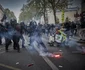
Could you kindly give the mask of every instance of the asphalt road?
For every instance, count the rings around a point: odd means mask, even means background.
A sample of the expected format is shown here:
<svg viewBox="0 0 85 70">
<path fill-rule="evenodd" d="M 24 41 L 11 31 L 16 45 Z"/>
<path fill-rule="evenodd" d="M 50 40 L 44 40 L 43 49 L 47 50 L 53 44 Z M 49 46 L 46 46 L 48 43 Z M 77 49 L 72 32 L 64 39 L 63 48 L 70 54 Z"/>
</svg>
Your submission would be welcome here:
<svg viewBox="0 0 85 70">
<path fill-rule="evenodd" d="M 31 52 L 32 51 L 28 51 L 28 50 L 23 48 L 22 50 L 21 48 L 21 53 L 19 53 L 11 48 L 13 46 L 10 46 L 9 51 L 7 54 L 4 50 L 4 45 L 3 48 L 0 46 L 1 50 L 0 51 L 0 70 L 52 70 L 48 65 L 47 63 L 46 65 L 46 63 L 41 56 L 40 57 L 37 51 Z"/>
<path fill-rule="evenodd" d="M 15 50 L 12 49 L 12 45 L 10 45 L 9 50 L 9 51 L 7 54 L 4 50 L 4 45 L 0 46 L 0 70 L 85 70 L 85 54 L 83 54 L 77 51 L 73 50 L 73 48 L 59 47 L 51 47 L 46 43 L 48 42 L 44 41 L 45 44 L 48 48 L 49 52 L 54 53 L 54 52 L 57 53 L 61 54 L 62 57 L 59 58 L 46 56 L 40 56 L 39 51 L 39 49 L 35 43 L 34 47 L 35 45 L 34 49 L 30 49 L 28 45 L 26 48 L 25 50 L 25 48 L 21 48 L 21 53 L 19 53 Z"/>
</svg>

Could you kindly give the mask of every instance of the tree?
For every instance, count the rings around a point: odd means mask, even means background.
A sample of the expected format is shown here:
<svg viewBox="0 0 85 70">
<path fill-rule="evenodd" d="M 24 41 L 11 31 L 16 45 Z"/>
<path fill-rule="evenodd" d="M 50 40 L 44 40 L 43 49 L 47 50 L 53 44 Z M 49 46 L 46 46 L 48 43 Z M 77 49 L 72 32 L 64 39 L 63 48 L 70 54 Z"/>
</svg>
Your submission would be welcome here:
<svg viewBox="0 0 85 70">
<path fill-rule="evenodd" d="M 7 7 L 4 11 L 4 12 L 6 15 L 8 20 L 13 19 L 11 18 L 15 19 L 16 19 L 16 18 L 13 11 L 10 11 Z"/>
<path fill-rule="evenodd" d="M 16 19 L 15 15 L 13 11 L 10 11 L 10 18 Z"/>
<path fill-rule="evenodd" d="M 47 8 L 47 0 L 27 0 L 27 4 L 22 6 L 23 6 L 21 10 L 23 12 L 26 12 L 22 14 L 24 16 L 24 14 L 26 14 L 26 16 L 24 17 L 29 16 L 29 17 L 26 18 L 38 17 L 43 15 L 44 16 L 44 21 L 45 21 L 45 23 L 47 23 L 46 20 L 48 18 L 46 16 L 47 9 L 46 9 Z M 27 14 L 26 13 L 27 13 Z M 29 14 L 29 15 L 28 15 Z"/>
<path fill-rule="evenodd" d="M 21 10 L 21 12 L 19 16 L 19 22 L 22 21 L 26 22 L 27 23 L 31 18 L 32 20 L 33 15 L 34 15 L 32 11 L 31 12 L 32 7 L 29 7 L 27 3 L 25 6 L 24 4 Z M 31 8 L 31 9 L 30 10 L 30 8 Z"/>
<path fill-rule="evenodd" d="M 49 4 L 49 8 L 53 10 L 54 17 L 55 22 L 55 24 L 57 20 L 56 19 L 56 10 L 60 10 L 61 11 L 65 9 L 68 4 L 68 0 L 48 0 Z"/>
<path fill-rule="evenodd" d="M 46 22 L 47 21 L 47 16 L 46 16 L 47 15 L 47 11 L 49 9 L 53 10 L 53 13 L 54 13 L 54 19 L 56 24 L 56 10 L 64 10 L 64 8 L 67 6 L 67 0 L 27 0 L 27 4 L 23 5 L 22 9 L 21 9 L 21 12 L 22 14 L 19 15 L 22 16 L 23 19 L 24 19 L 24 21 L 32 18 L 32 17 L 38 17 L 38 16 L 42 16 L 42 15 L 44 16 L 44 21 L 45 21 L 45 23 L 48 23 Z M 21 17 L 20 17 L 20 20 L 21 20 Z M 24 17 L 24 18 L 23 17 Z"/>
<path fill-rule="evenodd" d="M 22 21 L 26 22 L 26 23 L 31 20 L 29 19 L 32 19 L 32 16 L 30 11 L 26 11 L 28 12 L 21 12 L 19 16 L 19 22 Z"/>
<path fill-rule="evenodd" d="M 38 8 L 39 9 L 39 12 L 38 13 L 42 14 L 44 16 L 44 21 L 45 23 L 49 23 L 47 21 L 48 18 L 47 18 L 47 10 L 48 10 L 48 0 L 39 0 L 38 3 L 36 2 L 36 5 L 39 5 L 36 8 Z M 37 1 L 37 0 L 36 0 Z M 39 8 L 38 7 L 39 7 Z"/>
</svg>

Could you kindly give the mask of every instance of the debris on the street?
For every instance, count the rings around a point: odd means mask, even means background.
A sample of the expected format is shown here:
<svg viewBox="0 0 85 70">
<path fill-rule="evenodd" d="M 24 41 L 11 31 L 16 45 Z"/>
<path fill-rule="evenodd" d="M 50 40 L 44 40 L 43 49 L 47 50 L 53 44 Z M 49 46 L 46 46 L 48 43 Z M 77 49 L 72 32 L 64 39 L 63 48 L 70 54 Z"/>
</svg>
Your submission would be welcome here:
<svg viewBox="0 0 85 70">
<path fill-rule="evenodd" d="M 58 50 L 61 52 L 62 52 L 62 50 Z"/>
<path fill-rule="evenodd" d="M 18 63 L 20 62 L 16 62 L 16 65 L 20 64 Z"/>
<path fill-rule="evenodd" d="M 60 65 L 59 65 L 60 68 L 64 67 Z"/>
<path fill-rule="evenodd" d="M 34 65 L 33 63 L 29 64 L 26 66 L 30 67 Z"/>
</svg>

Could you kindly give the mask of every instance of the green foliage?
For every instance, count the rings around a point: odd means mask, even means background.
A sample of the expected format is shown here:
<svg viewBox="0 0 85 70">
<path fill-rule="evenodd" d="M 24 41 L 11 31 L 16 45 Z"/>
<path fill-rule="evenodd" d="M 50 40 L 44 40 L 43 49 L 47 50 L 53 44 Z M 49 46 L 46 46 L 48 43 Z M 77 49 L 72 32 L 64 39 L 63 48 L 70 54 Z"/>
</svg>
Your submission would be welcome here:
<svg viewBox="0 0 85 70">
<path fill-rule="evenodd" d="M 8 8 L 4 10 L 4 12 L 9 20 L 13 18 L 16 19 L 15 14 L 14 16 L 14 12 L 10 11 Z"/>
<path fill-rule="evenodd" d="M 27 4 L 25 6 L 24 4 L 21 10 L 21 13 L 19 17 L 19 21 L 26 21 L 32 19 L 32 17 L 34 17 L 38 18 L 39 15 L 39 17 L 45 14 L 46 10 L 47 0 L 27 0 Z"/>
<path fill-rule="evenodd" d="M 64 8 L 66 8 L 68 4 L 68 0 L 48 0 L 50 9 L 53 10 L 54 18 L 56 24 L 57 19 L 56 16 L 56 10 L 60 10 L 61 11 L 66 9 Z"/>
<path fill-rule="evenodd" d="M 44 17 L 44 22 L 45 20 L 47 17 L 46 16 L 47 10 L 51 9 L 52 10 L 53 10 L 55 21 L 56 21 L 56 10 L 61 10 L 61 11 L 65 9 L 67 6 L 67 4 L 68 0 L 27 0 L 27 4 L 23 5 L 23 6 L 21 10 L 20 16 L 19 17 L 19 21 L 27 21 L 31 19 L 33 18 L 31 17 L 38 17 L 39 15 L 39 17 L 43 15 Z M 56 23 L 57 22 L 55 22 L 55 23 Z"/>
</svg>

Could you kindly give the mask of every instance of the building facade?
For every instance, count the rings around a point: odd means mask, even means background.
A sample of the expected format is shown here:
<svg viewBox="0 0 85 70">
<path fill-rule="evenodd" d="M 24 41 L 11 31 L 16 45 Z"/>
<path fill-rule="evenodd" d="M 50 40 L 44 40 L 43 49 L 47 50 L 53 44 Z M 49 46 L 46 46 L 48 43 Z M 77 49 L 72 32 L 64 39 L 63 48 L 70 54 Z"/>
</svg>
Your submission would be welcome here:
<svg viewBox="0 0 85 70">
<path fill-rule="evenodd" d="M 0 23 L 2 18 L 3 18 L 4 13 L 4 9 L 0 4 Z"/>
<path fill-rule="evenodd" d="M 75 16 L 73 16 L 77 13 L 80 14 L 81 12 L 81 0 L 72 0 L 70 3 L 72 4 L 67 6 L 69 7 L 65 9 L 64 14 L 64 18 L 63 16 L 64 21 L 62 22 L 62 12 L 60 11 L 56 11 L 57 21 L 58 19 L 59 23 L 62 23 L 66 21 L 65 20 L 68 16 L 70 22 L 71 21 L 75 21 Z M 48 23 L 50 24 L 54 24 L 55 23 L 54 20 L 54 16 L 52 11 L 49 12 L 48 10 Z M 41 17 L 41 22 L 45 23 L 44 22 L 43 17 Z M 85 4 L 84 3 L 84 5 L 85 5 Z"/>
<path fill-rule="evenodd" d="M 82 11 L 85 11 L 85 0 L 82 0 L 82 4 L 81 2 L 82 7 Z"/>
</svg>

